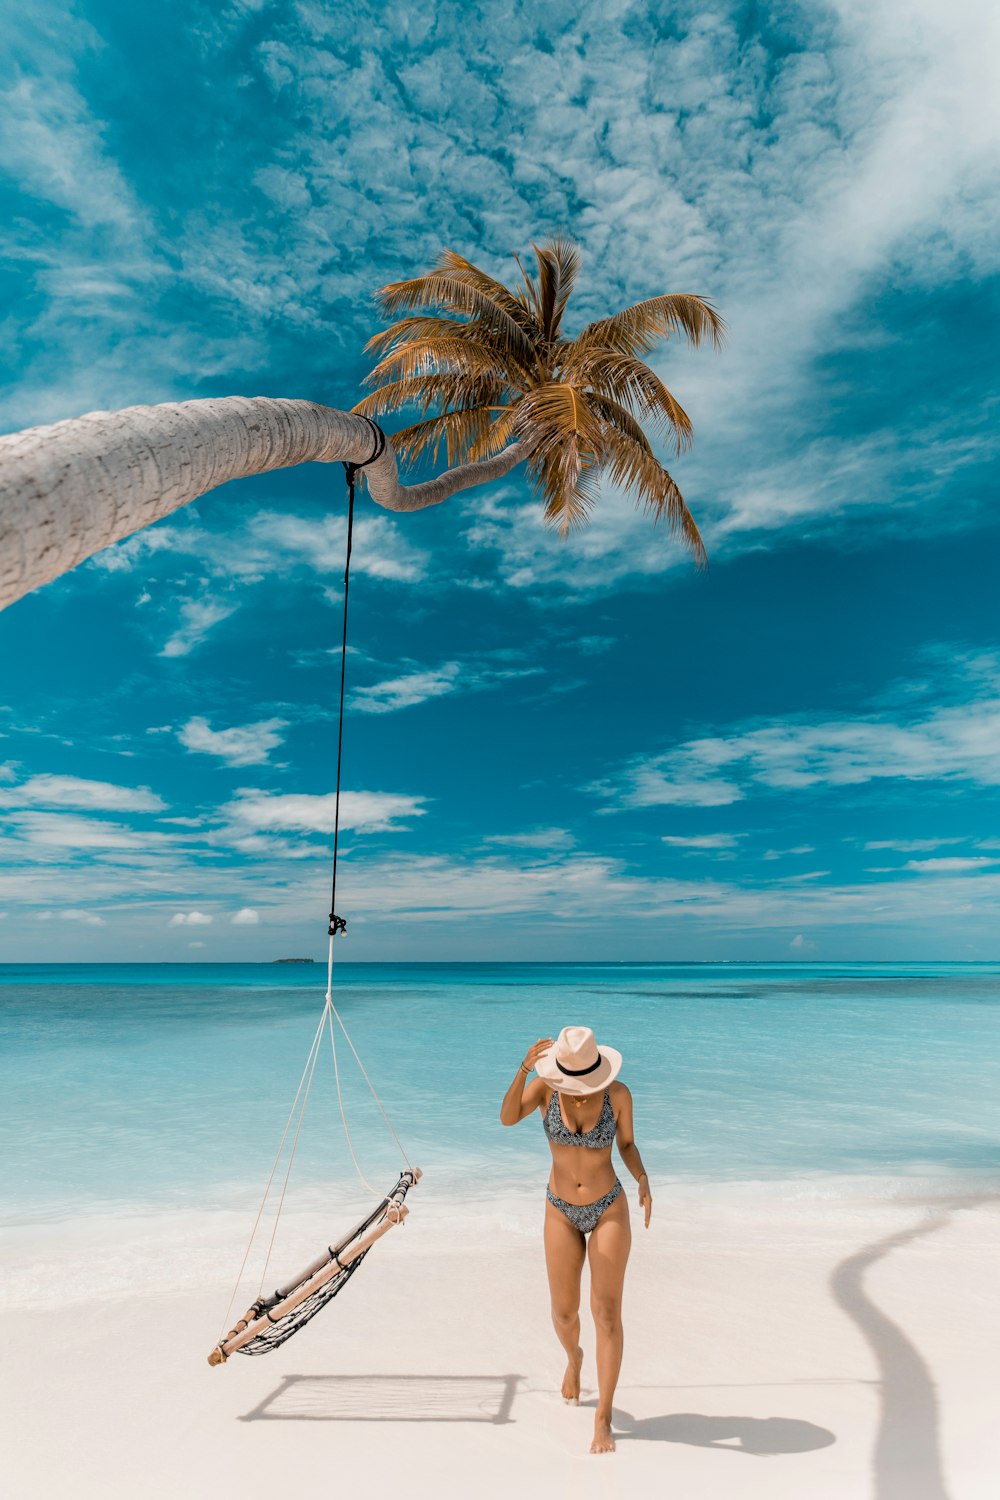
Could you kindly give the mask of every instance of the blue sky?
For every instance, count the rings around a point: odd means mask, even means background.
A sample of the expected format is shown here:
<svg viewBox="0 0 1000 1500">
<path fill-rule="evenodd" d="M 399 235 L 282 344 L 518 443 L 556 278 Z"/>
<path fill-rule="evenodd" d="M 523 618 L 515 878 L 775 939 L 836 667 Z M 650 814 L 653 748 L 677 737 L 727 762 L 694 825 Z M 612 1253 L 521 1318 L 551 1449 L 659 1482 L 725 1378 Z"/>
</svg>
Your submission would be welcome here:
<svg viewBox="0 0 1000 1500">
<path fill-rule="evenodd" d="M 827 5 L 445 4 L 46 4 L 24 6 L 2 84 L 3 430 L 106 407 L 233 393 L 310 397 L 343 408 L 359 398 L 377 285 L 422 270 L 446 244 L 506 276 L 533 236 L 568 231 L 586 257 L 570 331 L 604 310 L 668 289 L 712 296 L 731 325 L 725 354 L 665 348 L 653 361 L 695 419 L 695 450 L 670 464 L 707 538 L 712 567 L 702 574 L 624 498 L 606 491 L 592 527 L 565 543 L 547 531 L 519 475 L 425 513 L 394 518 L 361 501 L 353 577 L 342 906 L 351 958 L 996 958 L 1000 883 L 1000 654 L 997 585 L 998 112 L 988 71 L 1000 40 L 992 7 L 978 1 Z M 339 469 L 313 466 L 227 486 L 0 615 L 0 959 L 257 959 L 324 950 L 345 500 Z"/>
</svg>

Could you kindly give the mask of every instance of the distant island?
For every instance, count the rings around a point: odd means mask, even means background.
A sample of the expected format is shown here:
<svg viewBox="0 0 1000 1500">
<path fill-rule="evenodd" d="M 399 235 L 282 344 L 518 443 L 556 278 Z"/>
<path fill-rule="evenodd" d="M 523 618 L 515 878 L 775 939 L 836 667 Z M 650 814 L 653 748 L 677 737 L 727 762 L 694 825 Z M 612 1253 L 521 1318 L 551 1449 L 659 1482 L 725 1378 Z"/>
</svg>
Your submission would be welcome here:
<svg viewBox="0 0 1000 1500">
<path fill-rule="evenodd" d="M 316 961 L 312 958 L 290 957 L 288 958 L 281 958 L 271 961 L 278 964 L 311 964 Z"/>
</svg>

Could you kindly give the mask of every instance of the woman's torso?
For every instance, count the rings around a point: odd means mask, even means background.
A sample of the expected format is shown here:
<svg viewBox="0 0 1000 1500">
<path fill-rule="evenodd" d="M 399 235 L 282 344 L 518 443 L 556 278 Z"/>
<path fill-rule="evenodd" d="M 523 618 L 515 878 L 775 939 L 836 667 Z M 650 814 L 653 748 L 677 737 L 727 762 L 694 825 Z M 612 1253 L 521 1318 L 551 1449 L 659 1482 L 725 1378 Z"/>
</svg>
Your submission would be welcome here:
<svg viewBox="0 0 1000 1500">
<path fill-rule="evenodd" d="M 557 1092 L 551 1092 L 542 1107 L 543 1123 L 552 1153 L 552 1168 L 549 1180 L 550 1191 L 571 1204 L 585 1204 L 595 1201 L 611 1190 L 617 1177 L 610 1156 L 615 1137 L 616 1115 L 609 1089 L 596 1096 L 587 1096 L 579 1111 L 568 1100 L 564 1103 Z"/>
</svg>

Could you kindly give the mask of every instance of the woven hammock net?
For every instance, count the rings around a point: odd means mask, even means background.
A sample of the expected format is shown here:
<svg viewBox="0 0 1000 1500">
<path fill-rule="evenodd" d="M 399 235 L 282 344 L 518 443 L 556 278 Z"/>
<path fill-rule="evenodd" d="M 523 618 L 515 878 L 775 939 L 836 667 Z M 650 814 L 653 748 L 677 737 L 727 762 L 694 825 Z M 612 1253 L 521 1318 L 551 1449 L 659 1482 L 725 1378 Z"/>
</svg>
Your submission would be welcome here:
<svg viewBox="0 0 1000 1500">
<path fill-rule="evenodd" d="M 271 1321 L 269 1308 L 277 1306 L 295 1292 L 296 1286 L 286 1286 L 269 1297 L 259 1299 L 252 1310 L 256 1317 L 268 1317 L 268 1325 L 251 1339 L 232 1352 L 250 1356 L 265 1354 L 281 1346 L 322 1310 L 347 1284 L 369 1253 L 370 1246 L 345 1266 L 340 1267 L 313 1292 L 293 1309 Z M 329 1249 L 328 1262 L 337 1262 L 338 1256 L 391 1213 L 397 1213 L 410 1184 L 404 1176 L 392 1191 L 367 1218 L 357 1225 L 348 1237 Z M 312 1278 L 308 1272 L 301 1278 L 299 1285 Z"/>
<path fill-rule="evenodd" d="M 239 1354 L 253 1356 L 267 1353 L 283 1344 L 325 1307 L 342 1289 L 367 1256 L 366 1250 L 344 1269 L 331 1278 L 292 1312 L 288 1313 L 234 1352 Z"/>
</svg>

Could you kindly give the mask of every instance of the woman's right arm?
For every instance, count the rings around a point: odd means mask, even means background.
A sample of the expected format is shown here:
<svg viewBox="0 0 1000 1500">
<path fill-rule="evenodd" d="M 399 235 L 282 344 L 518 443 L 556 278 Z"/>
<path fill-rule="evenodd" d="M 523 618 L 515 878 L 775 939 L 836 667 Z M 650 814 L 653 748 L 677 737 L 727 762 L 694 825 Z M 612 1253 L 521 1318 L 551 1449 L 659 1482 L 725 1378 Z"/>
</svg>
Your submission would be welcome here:
<svg viewBox="0 0 1000 1500">
<path fill-rule="evenodd" d="M 502 1101 L 500 1112 L 501 1123 L 506 1126 L 513 1126 L 536 1110 L 544 1100 L 545 1085 L 537 1078 L 528 1083 L 528 1079 L 537 1059 L 552 1046 L 552 1038 L 538 1040 L 528 1051 Z"/>
</svg>

